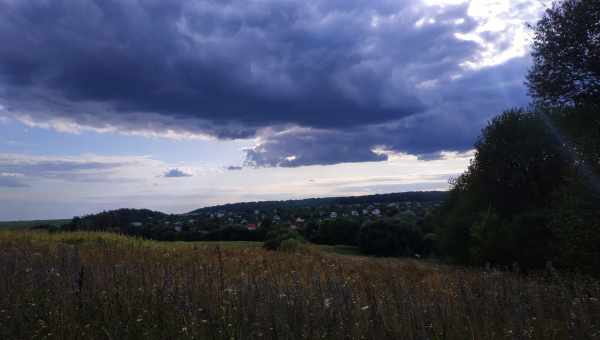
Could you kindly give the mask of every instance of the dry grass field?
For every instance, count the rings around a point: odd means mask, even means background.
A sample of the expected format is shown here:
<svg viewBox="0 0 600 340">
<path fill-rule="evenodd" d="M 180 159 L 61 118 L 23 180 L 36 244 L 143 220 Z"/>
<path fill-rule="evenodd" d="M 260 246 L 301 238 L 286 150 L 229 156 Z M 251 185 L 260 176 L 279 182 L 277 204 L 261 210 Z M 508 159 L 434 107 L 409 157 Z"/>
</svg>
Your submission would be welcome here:
<svg viewBox="0 0 600 340">
<path fill-rule="evenodd" d="M 309 248 L 297 253 L 268 252 L 254 245 L 160 243 L 101 233 L 79 233 L 51 234 L 40 232 L 0 232 L 0 339 L 364 339 L 600 339 L 600 283 L 591 279 L 562 277 L 551 274 L 527 277 L 506 273 L 478 271 L 430 264 L 413 260 L 361 258 L 353 256 L 332 255 Z"/>
</svg>

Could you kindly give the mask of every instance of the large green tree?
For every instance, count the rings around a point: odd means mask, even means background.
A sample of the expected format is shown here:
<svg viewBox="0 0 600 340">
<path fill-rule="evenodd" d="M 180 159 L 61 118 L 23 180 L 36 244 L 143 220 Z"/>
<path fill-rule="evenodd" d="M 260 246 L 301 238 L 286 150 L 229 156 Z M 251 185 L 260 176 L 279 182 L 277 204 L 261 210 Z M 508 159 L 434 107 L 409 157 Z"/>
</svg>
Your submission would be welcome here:
<svg viewBox="0 0 600 340">
<path fill-rule="evenodd" d="M 454 182 L 448 202 L 440 211 L 437 220 L 440 251 L 462 262 L 480 264 L 486 262 L 507 266 L 515 261 L 525 267 L 540 268 L 549 260 L 563 268 L 574 269 L 597 273 L 600 265 L 600 203 L 600 0 L 565 0 L 554 4 L 534 27 L 533 65 L 527 77 L 527 84 L 535 103 L 530 110 L 510 110 L 491 121 L 476 144 L 476 154 L 468 170 Z"/>
<path fill-rule="evenodd" d="M 571 106 L 592 101 L 597 103 L 600 99 L 600 0 L 565 0 L 554 4 L 534 27 L 533 55 L 533 65 L 527 77 L 527 82 L 532 96 L 540 103 L 554 105 L 567 105 Z"/>
<path fill-rule="evenodd" d="M 545 261 L 551 260 L 552 234 L 544 217 L 552 210 L 555 193 L 568 182 L 573 172 L 573 163 L 563 155 L 561 142 L 546 126 L 545 117 L 539 113 L 520 110 L 511 110 L 495 118 L 483 131 L 476 145 L 476 153 L 467 172 L 456 179 L 449 199 L 442 211 L 443 217 L 439 232 L 443 252 L 462 262 L 473 263 L 490 262 L 496 264 L 507 265 L 516 262 L 532 267 L 544 265 Z M 521 249 L 536 248 L 536 259 L 531 259 L 531 254 Z"/>
</svg>

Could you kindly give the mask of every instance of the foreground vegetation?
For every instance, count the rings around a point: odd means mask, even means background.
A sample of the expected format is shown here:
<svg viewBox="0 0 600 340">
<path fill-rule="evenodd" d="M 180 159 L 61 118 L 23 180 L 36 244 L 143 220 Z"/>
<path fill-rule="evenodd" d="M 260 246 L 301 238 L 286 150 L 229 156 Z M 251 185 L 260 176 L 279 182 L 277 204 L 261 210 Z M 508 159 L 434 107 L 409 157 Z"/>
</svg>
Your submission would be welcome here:
<svg viewBox="0 0 600 340">
<path fill-rule="evenodd" d="M 212 246 L 202 243 L 172 243 L 148 241 L 105 233 L 83 233 L 5 232 L 0 232 L 0 339 L 332 339 L 592 339 L 600 337 L 600 285 L 597 281 L 581 278 L 564 280 L 552 272 L 529 277 L 491 271 L 473 271 L 407 260 L 330 255 L 307 249 L 292 253 L 266 251 L 258 247 Z"/>
</svg>

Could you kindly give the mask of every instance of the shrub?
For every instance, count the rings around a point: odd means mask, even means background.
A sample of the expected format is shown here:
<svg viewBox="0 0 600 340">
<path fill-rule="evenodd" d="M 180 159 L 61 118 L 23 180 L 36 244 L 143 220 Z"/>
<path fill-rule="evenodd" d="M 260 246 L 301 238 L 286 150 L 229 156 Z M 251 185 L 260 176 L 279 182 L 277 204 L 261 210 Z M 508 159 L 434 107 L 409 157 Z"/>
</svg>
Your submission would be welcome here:
<svg viewBox="0 0 600 340">
<path fill-rule="evenodd" d="M 291 242 L 292 240 L 299 243 L 304 241 L 303 240 L 302 236 L 296 231 L 281 227 L 279 227 L 270 231 L 267 235 L 265 240 L 263 244 L 263 247 L 270 250 L 279 250 L 282 245 L 285 241 L 290 241 L 285 244 L 285 247 L 293 247 Z"/>
</svg>

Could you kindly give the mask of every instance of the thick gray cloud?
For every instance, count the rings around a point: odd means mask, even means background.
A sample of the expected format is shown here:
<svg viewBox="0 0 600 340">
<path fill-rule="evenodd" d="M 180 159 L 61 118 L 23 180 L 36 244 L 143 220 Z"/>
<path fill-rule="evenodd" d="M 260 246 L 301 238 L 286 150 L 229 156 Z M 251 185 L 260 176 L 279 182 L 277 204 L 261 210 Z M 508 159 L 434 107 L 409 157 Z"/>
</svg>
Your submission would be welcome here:
<svg viewBox="0 0 600 340">
<path fill-rule="evenodd" d="M 164 177 L 169 178 L 174 178 L 191 177 L 192 175 L 186 172 L 176 168 L 172 169 L 171 169 L 164 173 Z"/>
<path fill-rule="evenodd" d="M 270 166 L 293 167 L 303 165 L 334 164 L 344 162 L 359 162 L 388 160 L 386 155 L 374 153 L 371 148 L 375 141 L 371 135 L 360 132 L 352 133 L 334 130 L 330 131 L 301 129 L 282 132 L 270 136 L 257 146 L 247 151 L 247 164 L 251 166 Z"/>
<path fill-rule="evenodd" d="M 525 105 L 527 100 L 519 75 L 526 70 L 528 62 L 525 58 L 519 58 L 508 63 L 466 76 L 458 80 L 450 81 L 431 95 L 431 100 L 439 102 L 425 113 L 382 124 L 376 124 L 359 128 L 337 130 L 293 129 L 268 135 L 260 144 L 246 151 L 248 166 L 274 166 L 291 167 L 303 165 L 332 164 L 347 162 L 381 161 L 387 159 L 386 155 L 376 150 L 399 151 L 416 155 L 423 160 L 434 160 L 442 157 L 441 151 L 465 151 L 471 149 L 480 129 L 490 117 L 514 105 Z"/>
<path fill-rule="evenodd" d="M 261 166 L 292 166 L 386 160 L 385 156 L 371 151 L 374 146 L 381 145 L 393 150 L 421 154 L 430 154 L 443 150 L 463 150 L 469 147 L 484 121 L 507 105 L 525 102 L 521 81 L 524 61 L 516 60 L 496 68 L 467 73 L 460 65 L 478 55 L 481 45 L 457 38 L 456 33 L 470 33 L 478 23 L 467 15 L 467 5 L 427 7 L 418 0 L 400 1 L 339 0 L 281 1 L 204 0 L 76 1 L 0 0 L 0 41 L 5 42 L 0 49 L 0 103 L 10 114 L 26 114 L 37 120 L 61 118 L 92 127 L 116 127 L 126 130 L 173 130 L 208 134 L 226 139 L 262 136 L 263 142 L 247 153 L 247 163 Z M 489 34 L 489 41 L 497 41 L 497 35 Z"/>
</svg>

